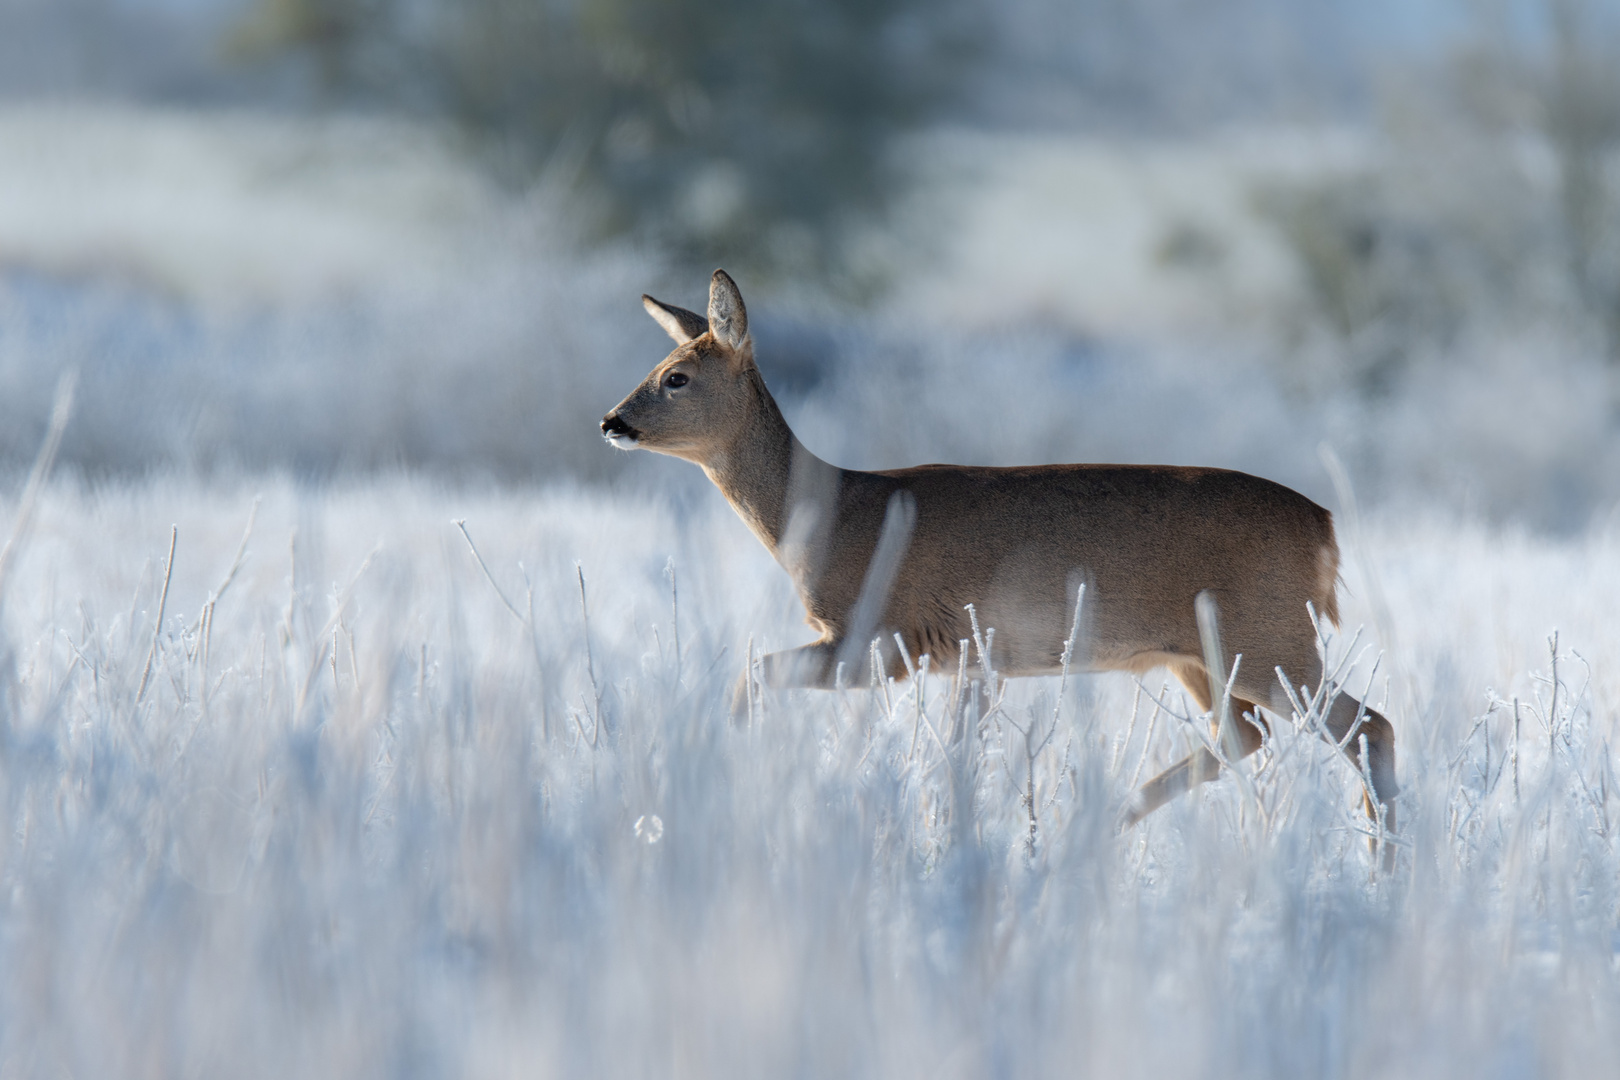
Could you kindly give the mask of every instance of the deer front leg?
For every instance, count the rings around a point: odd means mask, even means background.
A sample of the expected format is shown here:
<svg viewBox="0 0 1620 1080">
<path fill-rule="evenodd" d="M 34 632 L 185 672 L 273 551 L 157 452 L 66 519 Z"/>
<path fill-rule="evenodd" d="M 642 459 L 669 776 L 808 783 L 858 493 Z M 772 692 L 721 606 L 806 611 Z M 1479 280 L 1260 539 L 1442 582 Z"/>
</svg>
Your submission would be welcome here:
<svg viewBox="0 0 1620 1080">
<path fill-rule="evenodd" d="M 835 687 L 837 642 L 821 641 L 797 648 L 764 655 L 759 660 L 760 674 L 758 684 L 776 689 L 797 688 L 831 688 Z M 734 723 L 746 721 L 750 710 L 750 696 L 754 693 L 752 673 L 746 669 L 734 685 L 730 712 Z"/>
</svg>

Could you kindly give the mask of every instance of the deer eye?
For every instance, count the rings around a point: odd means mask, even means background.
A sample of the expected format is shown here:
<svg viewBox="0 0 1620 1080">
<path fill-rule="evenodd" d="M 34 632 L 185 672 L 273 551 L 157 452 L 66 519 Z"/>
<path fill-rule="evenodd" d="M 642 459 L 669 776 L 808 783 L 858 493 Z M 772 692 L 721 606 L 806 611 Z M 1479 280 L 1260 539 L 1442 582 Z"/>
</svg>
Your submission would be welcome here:
<svg viewBox="0 0 1620 1080">
<path fill-rule="evenodd" d="M 671 388 L 679 388 L 686 385 L 690 381 L 688 376 L 684 373 L 677 371 L 667 375 L 664 381 L 665 386 Z"/>
</svg>

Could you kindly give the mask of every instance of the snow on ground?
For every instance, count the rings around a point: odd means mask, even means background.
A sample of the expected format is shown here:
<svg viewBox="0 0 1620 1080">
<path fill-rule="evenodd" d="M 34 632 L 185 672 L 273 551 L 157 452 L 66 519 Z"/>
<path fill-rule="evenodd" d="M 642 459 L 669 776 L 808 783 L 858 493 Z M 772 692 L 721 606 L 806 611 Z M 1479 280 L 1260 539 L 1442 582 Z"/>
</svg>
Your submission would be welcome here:
<svg viewBox="0 0 1620 1080">
<path fill-rule="evenodd" d="M 491 193 L 437 137 L 406 128 L 61 105 L 0 111 L 0 434 L 10 461 L 28 460 L 59 369 L 81 368 L 81 402 L 63 453 L 86 477 L 48 486 L 0 604 L 0 1076 L 591 1076 L 1367 1076 L 1592 1075 L 1615 1059 L 1620 862 L 1613 802 L 1620 547 L 1602 380 L 1530 337 L 1492 342 L 1475 369 L 1421 372 L 1399 396 L 1360 406 L 1311 400 L 1196 328 L 1261 307 L 1287 276 L 1241 204 L 1252 175 L 1341 167 L 1359 152 L 1352 141 L 1248 137 L 1177 149 L 942 135 L 929 152 L 979 169 L 925 194 L 913 222 L 944 212 L 937 271 L 906 276 L 889 310 L 829 326 L 760 319 L 761 350 L 816 358 L 787 408 L 811 446 L 848 465 L 1104 458 L 1228 464 L 1281 478 L 1341 511 L 1345 628 L 1326 647 L 1397 726 L 1404 788 L 1398 874 L 1374 876 L 1358 780 L 1328 748 L 1283 722 L 1244 784 L 1223 780 L 1119 837 L 1112 822 L 1132 782 L 1187 751 L 1200 724 L 1154 706 L 1163 676 L 1018 681 L 986 716 L 940 672 L 914 684 L 767 696 L 743 728 L 726 717 L 744 657 L 808 639 L 785 577 L 691 468 L 602 448 L 592 425 L 666 347 L 634 302 L 662 273 L 638 253 L 571 254 L 542 206 Z M 1369 507 L 1359 529 L 1338 504 L 1315 455 L 1323 437 L 1340 447 Z M 514 489 L 467 480 L 472 463 L 525 481 Z M 558 481 L 623 462 L 617 486 Z M 17 520 L 16 481 L 0 488 L 0 525 Z M 1555 538 L 1512 523 L 1529 512 L 1564 528 Z M 275 479 L 275 466 L 328 477 L 324 485 Z M 701 280 L 665 298 L 700 305 Z"/>
<path fill-rule="evenodd" d="M 1381 594 L 1393 645 L 1373 685 L 1398 727 L 1405 820 L 1400 874 L 1372 876 L 1355 776 L 1326 747 L 1282 724 L 1250 787 L 1222 780 L 1119 837 L 1111 823 L 1131 780 L 1185 750 L 1194 725 L 1154 710 L 1125 676 L 1016 681 L 993 715 L 954 708 L 949 677 L 882 688 L 766 695 L 750 728 L 730 724 L 725 705 L 745 652 L 806 639 L 784 577 L 712 492 L 694 501 L 569 487 L 516 495 L 397 479 L 328 487 L 180 482 L 51 487 L 5 592 L 6 718 L 0 789 L 10 825 L 0 846 L 0 1060 L 12 1075 L 969 1076 L 1053 1073 L 1296 1077 L 1590 1075 L 1616 1053 L 1617 814 L 1613 802 L 1620 538 L 1611 527 L 1560 541 L 1438 518 L 1370 519 L 1347 559 L 1346 639 Z M 1056 733 L 1030 761 L 1019 727 Z M 485 577 L 453 519 L 462 520 L 489 570 Z M 1035 845 L 1023 793 L 1034 778 Z M 163 600 L 171 524 L 177 553 Z M 229 572 L 251 515 L 240 571 Z"/>
</svg>

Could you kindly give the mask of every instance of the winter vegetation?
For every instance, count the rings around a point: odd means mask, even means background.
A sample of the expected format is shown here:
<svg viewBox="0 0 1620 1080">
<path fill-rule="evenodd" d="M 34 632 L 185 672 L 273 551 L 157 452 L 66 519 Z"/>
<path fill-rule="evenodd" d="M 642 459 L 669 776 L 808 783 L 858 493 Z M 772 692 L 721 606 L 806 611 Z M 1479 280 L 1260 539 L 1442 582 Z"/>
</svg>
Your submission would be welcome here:
<svg viewBox="0 0 1620 1080">
<path fill-rule="evenodd" d="M 1013 1075 L 1052 1071 L 1143 1075 L 1583 1075 L 1616 1052 L 1615 884 L 1620 879 L 1612 727 L 1620 689 L 1606 660 L 1620 597 L 1613 527 L 1559 540 L 1435 516 L 1373 516 L 1350 548 L 1346 629 L 1324 643 L 1346 684 L 1395 717 L 1403 742 L 1399 873 L 1374 874 L 1357 776 L 1307 726 L 1280 724 L 1257 762 L 1119 835 L 1115 818 L 1132 783 L 1208 736 L 1179 691 L 1159 677 L 1086 676 L 996 684 L 994 709 L 981 713 L 971 686 L 994 678 L 982 662 L 879 686 L 761 695 L 748 725 L 728 722 L 729 690 L 745 655 L 804 641 L 784 578 L 724 506 L 565 488 L 518 495 L 394 479 L 328 488 L 167 481 L 44 488 L 5 584 L 5 913 L 0 1052 L 11 1075 Z"/>
<path fill-rule="evenodd" d="M 1241 0 L 1208 17 L 1169 0 L 950 4 L 951 19 L 919 28 L 929 4 L 788 4 L 392 0 L 23 0 L 0 8 L 0 920 L 0 1076 L 426 1076 L 1595 1076 L 1620 1052 L 1620 804 L 1615 795 L 1620 673 L 1620 26 L 1599 2 L 1527 0 L 1419 17 L 1416 4 Z M 1255 758 L 1123 834 L 1116 825 L 1133 786 L 1210 737 L 1207 720 L 1163 672 L 1001 681 L 991 626 L 959 669 L 911 656 L 914 678 L 827 691 L 761 691 L 733 724 L 731 689 L 753 657 L 811 640 L 788 580 L 696 468 L 603 445 L 596 423 L 669 348 L 638 294 L 698 308 L 714 264 L 738 273 L 763 374 L 805 444 L 845 467 L 1093 461 L 1225 465 L 1285 482 L 1335 512 L 1343 555 L 1342 626 L 1321 628 L 1331 684 L 1304 688 Z M 1365 783 L 1316 729 L 1337 687 L 1390 716 L 1399 745 L 1400 833 L 1382 835 L 1361 810 Z M 666 15 L 688 9 L 691 50 L 665 55 Z M 759 45 L 754 68 L 721 69 L 742 41 Z"/>
</svg>

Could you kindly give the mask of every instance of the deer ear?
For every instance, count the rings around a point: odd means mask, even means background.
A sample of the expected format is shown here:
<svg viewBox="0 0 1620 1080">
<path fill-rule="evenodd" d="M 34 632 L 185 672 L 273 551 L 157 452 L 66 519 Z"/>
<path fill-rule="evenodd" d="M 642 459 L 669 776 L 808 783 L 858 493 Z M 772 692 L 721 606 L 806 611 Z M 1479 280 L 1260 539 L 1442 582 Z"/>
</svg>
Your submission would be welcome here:
<svg viewBox="0 0 1620 1080">
<path fill-rule="evenodd" d="M 645 293 L 642 297 L 643 305 L 651 317 L 679 344 L 685 344 L 706 332 L 709 328 L 707 320 L 701 315 L 680 307 L 664 304 Z"/>
<path fill-rule="evenodd" d="M 747 313 L 742 299 L 735 283 L 723 269 L 717 269 L 712 276 L 710 294 L 708 325 L 716 340 L 730 349 L 738 349 L 747 338 L 748 332 Z"/>
</svg>

